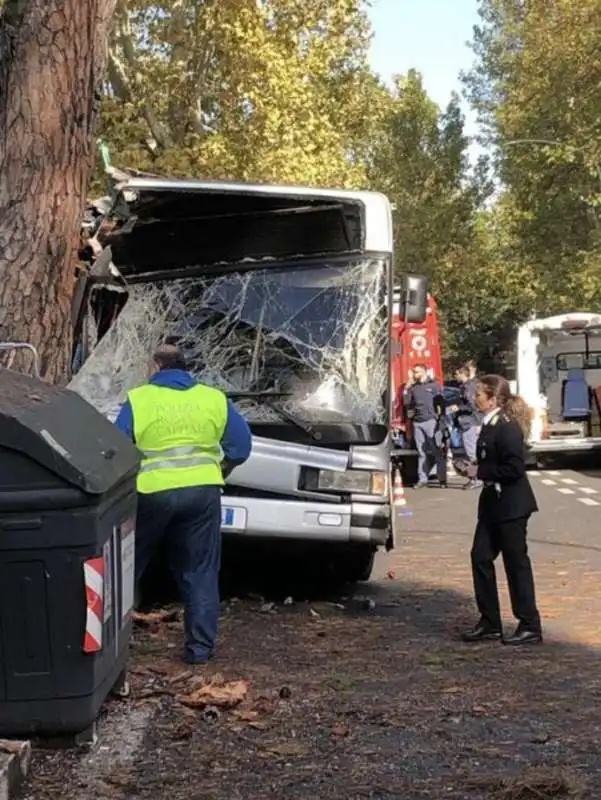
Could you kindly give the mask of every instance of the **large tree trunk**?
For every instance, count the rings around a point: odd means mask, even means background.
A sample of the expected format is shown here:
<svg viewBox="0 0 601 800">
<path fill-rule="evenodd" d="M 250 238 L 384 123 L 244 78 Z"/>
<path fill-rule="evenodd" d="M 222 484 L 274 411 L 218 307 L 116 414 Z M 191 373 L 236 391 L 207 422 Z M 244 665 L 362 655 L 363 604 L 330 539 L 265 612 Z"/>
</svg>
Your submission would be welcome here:
<svg viewBox="0 0 601 800">
<path fill-rule="evenodd" d="M 73 290 L 80 225 L 86 199 L 86 190 L 95 151 L 94 132 L 106 53 L 108 30 L 116 0 L 5 0 L 0 3 L 0 101 L 0 341 L 29 341 L 39 350 L 42 375 L 49 381 L 64 381 L 69 375 L 72 336 L 70 303 Z"/>
</svg>

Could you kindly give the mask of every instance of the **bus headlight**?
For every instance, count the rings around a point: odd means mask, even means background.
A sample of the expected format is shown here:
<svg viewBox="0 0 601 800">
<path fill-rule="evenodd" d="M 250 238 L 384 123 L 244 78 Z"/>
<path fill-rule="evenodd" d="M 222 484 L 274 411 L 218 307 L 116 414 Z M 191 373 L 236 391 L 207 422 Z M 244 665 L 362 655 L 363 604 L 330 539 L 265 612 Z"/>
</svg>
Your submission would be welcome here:
<svg viewBox="0 0 601 800">
<path fill-rule="evenodd" d="M 333 491 L 357 494 L 363 494 L 386 495 L 388 490 L 388 475 L 384 472 L 376 472 L 361 470 L 347 470 L 343 472 L 328 470 L 319 470 L 318 489 L 325 491 Z"/>
</svg>

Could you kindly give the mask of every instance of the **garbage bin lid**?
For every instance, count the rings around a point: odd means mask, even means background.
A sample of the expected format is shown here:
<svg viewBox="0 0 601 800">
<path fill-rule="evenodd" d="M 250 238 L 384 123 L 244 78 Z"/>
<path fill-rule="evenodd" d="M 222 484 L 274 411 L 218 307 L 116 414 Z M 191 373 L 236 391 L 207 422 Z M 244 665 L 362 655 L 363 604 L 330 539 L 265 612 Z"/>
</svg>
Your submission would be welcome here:
<svg viewBox="0 0 601 800">
<path fill-rule="evenodd" d="M 140 452 L 113 424 L 76 393 L 50 385 L 38 379 L 7 369 L 0 368 L 0 446 L 17 451 L 43 466 L 72 485 L 89 494 L 103 494 L 139 470 Z"/>
</svg>

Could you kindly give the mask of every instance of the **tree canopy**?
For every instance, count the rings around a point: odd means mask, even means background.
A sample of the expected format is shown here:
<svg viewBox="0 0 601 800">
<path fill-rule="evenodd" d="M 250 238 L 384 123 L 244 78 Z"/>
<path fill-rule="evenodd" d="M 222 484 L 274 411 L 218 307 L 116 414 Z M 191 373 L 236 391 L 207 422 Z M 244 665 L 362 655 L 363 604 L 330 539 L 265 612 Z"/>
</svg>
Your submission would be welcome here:
<svg viewBox="0 0 601 800">
<path fill-rule="evenodd" d="M 475 29 L 473 46 L 477 59 L 474 71 L 465 78 L 469 96 L 485 125 L 485 142 L 496 149 L 497 174 L 504 191 L 504 208 L 512 210 L 504 219 L 513 238 L 513 255 L 520 263 L 529 265 L 530 280 L 536 287 L 532 310 L 538 313 L 598 307 L 601 297 L 599 262 L 601 181 L 601 102 L 598 90 L 601 78 L 601 64 L 598 55 L 601 44 L 601 0 L 554 0 L 549 3 L 525 3 L 514 0 L 480 0 L 481 24 Z"/>
<path fill-rule="evenodd" d="M 366 184 L 363 151 L 367 147 L 384 93 L 367 66 L 369 30 L 362 0 L 167 0 L 159 3 L 146 0 L 119 0 L 114 34 L 111 42 L 104 114 L 104 135 L 111 144 L 115 161 L 144 170 L 187 176 L 354 186 Z"/>
<path fill-rule="evenodd" d="M 375 189 L 386 193 L 393 204 L 397 276 L 409 270 L 428 274 L 442 313 L 447 364 L 473 356 L 495 370 L 509 365 L 517 325 L 531 314 L 548 314 L 572 309 L 598 309 L 601 298 L 601 102 L 598 91 L 601 75 L 601 0 L 551 0 L 547 4 L 513 0 L 479 0 L 480 22 L 473 33 L 474 69 L 463 77 L 467 97 L 480 116 L 487 155 L 474 165 L 458 96 L 440 109 L 427 94 L 420 75 L 414 69 L 386 84 L 369 68 L 369 0 L 93 0 L 115 13 L 108 39 L 108 61 L 101 93 L 101 134 L 115 166 L 168 175 Z M 10 8 L 51 8 L 41 0 L 0 1 L 0 15 Z M 105 190 L 99 168 L 92 192 Z M 63 281 L 61 292 L 68 296 L 73 281 Z M 94 52 L 102 52 L 105 23 Z"/>
</svg>

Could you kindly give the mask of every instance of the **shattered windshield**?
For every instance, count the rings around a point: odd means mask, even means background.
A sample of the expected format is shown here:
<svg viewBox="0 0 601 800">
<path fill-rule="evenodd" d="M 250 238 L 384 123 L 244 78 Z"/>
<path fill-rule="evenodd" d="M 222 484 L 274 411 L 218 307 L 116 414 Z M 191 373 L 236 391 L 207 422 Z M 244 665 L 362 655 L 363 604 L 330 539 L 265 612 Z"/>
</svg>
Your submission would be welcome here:
<svg viewBox="0 0 601 800">
<path fill-rule="evenodd" d="M 107 415 L 113 416 L 129 389 L 146 381 L 149 355 L 165 336 L 175 336 L 185 351 L 191 370 L 200 380 L 232 394 L 240 411 L 253 423 L 282 421 L 272 403 L 261 402 L 261 393 L 277 393 L 279 406 L 302 420 L 321 422 L 382 423 L 386 421 L 385 392 L 388 380 L 386 288 L 387 262 L 381 259 L 364 258 L 349 262 L 306 267 L 271 267 L 224 274 L 208 279 L 194 277 L 170 282 L 132 285 L 125 307 L 70 385 Z"/>
</svg>

